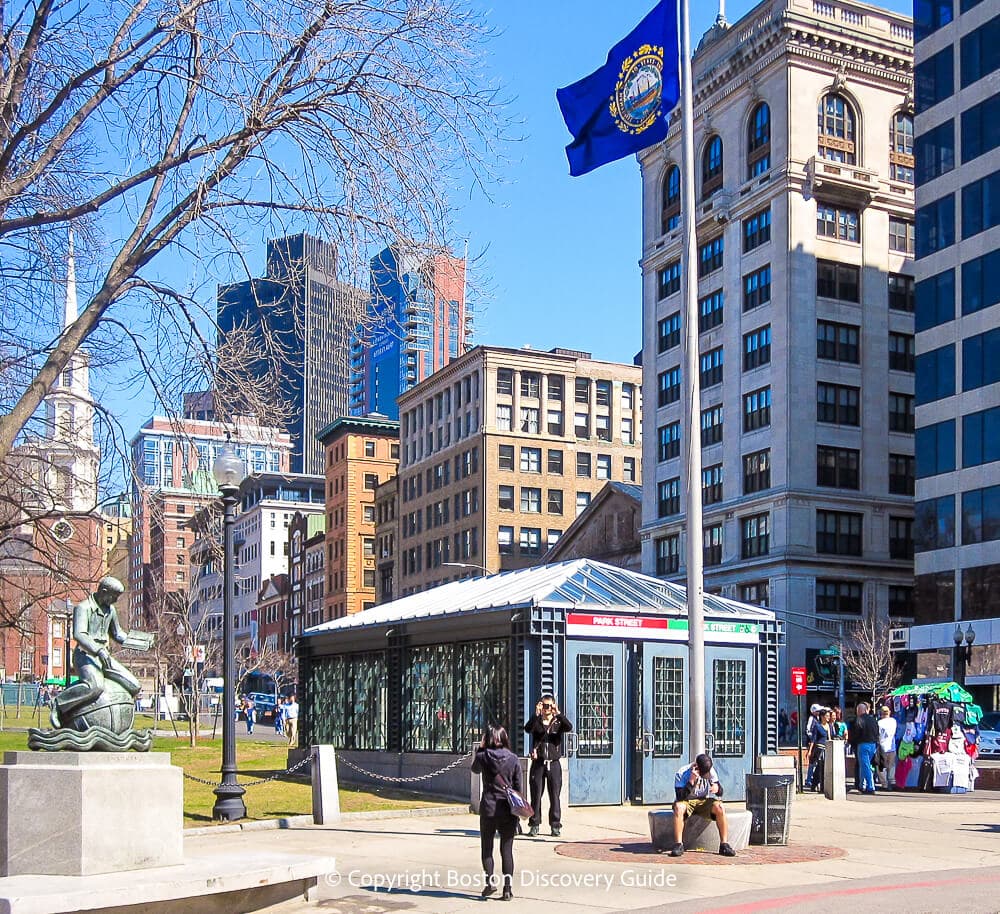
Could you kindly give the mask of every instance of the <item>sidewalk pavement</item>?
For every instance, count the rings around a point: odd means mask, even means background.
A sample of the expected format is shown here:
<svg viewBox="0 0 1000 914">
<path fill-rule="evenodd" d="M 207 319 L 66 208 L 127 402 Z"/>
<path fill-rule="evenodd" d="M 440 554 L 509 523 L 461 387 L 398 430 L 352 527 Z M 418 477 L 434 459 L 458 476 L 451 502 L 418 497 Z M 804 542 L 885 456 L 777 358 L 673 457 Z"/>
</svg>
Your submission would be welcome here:
<svg viewBox="0 0 1000 914">
<path fill-rule="evenodd" d="M 647 812 L 655 807 L 570 807 L 565 814 L 562 837 L 517 838 L 515 848 L 514 902 L 501 909 L 512 912 L 545 910 L 549 914 L 606 914 L 739 893 L 807 886 L 814 890 L 826 883 L 883 876 L 926 878 L 929 870 L 939 878 L 944 871 L 995 865 L 1000 799 L 994 791 L 964 795 L 882 794 L 871 798 L 851 794 L 846 801 L 832 802 L 813 794 L 798 795 L 793 802 L 790 846 L 825 845 L 844 849 L 845 857 L 812 862 L 748 864 L 716 858 L 696 864 L 694 851 L 677 860 L 664 856 L 653 863 L 620 863 L 562 856 L 555 847 L 572 842 L 648 840 Z M 454 914 L 476 910 L 482 885 L 478 818 L 470 814 L 342 821 L 338 824 L 186 836 L 185 856 L 202 859 L 216 855 L 276 853 L 335 857 L 337 870 L 321 881 L 314 901 L 290 901 L 272 910 L 286 914 L 369 914 L 375 912 Z"/>
</svg>

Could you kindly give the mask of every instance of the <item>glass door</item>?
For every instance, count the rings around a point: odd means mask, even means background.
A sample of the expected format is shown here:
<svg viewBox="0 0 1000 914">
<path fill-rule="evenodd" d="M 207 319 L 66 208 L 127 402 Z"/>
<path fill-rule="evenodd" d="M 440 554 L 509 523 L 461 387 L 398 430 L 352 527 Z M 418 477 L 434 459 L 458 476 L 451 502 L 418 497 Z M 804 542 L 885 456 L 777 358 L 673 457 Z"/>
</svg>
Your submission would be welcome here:
<svg viewBox="0 0 1000 914">
<path fill-rule="evenodd" d="M 673 803 L 674 797 L 673 779 L 678 769 L 685 765 L 688 727 L 686 644 L 660 645 L 648 642 L 643 645 L 642 744 L 642 803 L 647 804 Z"/>
<path fill-rule="evenodd" d="M 707 647 L 706 652 L 706 705 L 708 742 L 718 775 L 723 785 L 726 800 L 742 800 L 745 794 L 745 774 L 753 770 L 753 750 L 752 717 L 750 703 L 750 680 L 753 669 L 753 649 Z"/>
</svg>

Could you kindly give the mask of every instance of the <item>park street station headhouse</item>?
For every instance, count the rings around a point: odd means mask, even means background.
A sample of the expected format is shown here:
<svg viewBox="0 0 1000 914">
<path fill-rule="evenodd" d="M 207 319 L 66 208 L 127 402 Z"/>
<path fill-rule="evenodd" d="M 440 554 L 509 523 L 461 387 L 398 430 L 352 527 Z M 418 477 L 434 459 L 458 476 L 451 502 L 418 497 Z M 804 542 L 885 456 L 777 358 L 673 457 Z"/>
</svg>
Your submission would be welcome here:
<svg viewBox="0 0 1000 914">
<path fill-rule="evenodd" d="M 672 803 L 674 774 L 689 756 L 687 684 L 688 628 L 683 587 L 586 559 L 450 583 L 311 628 L 299 640 L 303 701 L 302 744 L 334 744 L 343 763 L 383 775 L 408 776 L 438 770 L 468 754 L 479 742 L 485 722 L 498 721 L 509 729 L 517 753 L 525 755 L 523 725 L 543 692 L 552 692 L 575 728 L 566 741 L 569 799 L 571 804 Z M 709 744 L 729 798 L 740 799 L 756 754 L 777 752 L 778 647 L 783 634 L 773 612 L 706 594 L 706 701 Z M 470 777 L 467 762 L 421 785 L 429 791 L 467 797 Z"/>
</svg>

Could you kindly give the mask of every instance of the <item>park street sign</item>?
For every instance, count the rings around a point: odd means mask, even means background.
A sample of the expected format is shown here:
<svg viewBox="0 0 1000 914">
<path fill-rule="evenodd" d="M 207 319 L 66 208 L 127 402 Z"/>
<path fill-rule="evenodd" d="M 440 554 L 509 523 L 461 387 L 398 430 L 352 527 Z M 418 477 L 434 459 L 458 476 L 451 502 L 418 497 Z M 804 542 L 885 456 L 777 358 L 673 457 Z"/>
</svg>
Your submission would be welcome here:
<svg viewBox="0 0 1000 914">
<path fill-rule="evenodd" d="M 791 695 L 803 695 L 807 694 L 807 671 L 805 667 L 793 667 L 790 669 L 791 677 Z"/>
</svg>

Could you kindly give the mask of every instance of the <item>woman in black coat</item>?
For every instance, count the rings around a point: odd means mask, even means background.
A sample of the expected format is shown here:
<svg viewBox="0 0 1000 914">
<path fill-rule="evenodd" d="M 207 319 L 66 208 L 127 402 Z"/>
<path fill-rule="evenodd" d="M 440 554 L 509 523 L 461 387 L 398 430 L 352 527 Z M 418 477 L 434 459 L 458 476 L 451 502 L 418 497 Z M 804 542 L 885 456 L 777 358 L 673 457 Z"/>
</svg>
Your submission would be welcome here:
<svg viewBox="0 0 1000 914">
<path fill-rule="evenodd" d="M 496 891 L 493 852 L 495 834 L 499 834 L 501 865 L 504 880 L 502 900 L 512 900 L 513 856 L 513 845 L 519 819 L 511 811 L 502 781 L 520 792 L 522 788 L 521 762 L 511 750 L 509 737 L 505 728 L 489 726 L 484 734 L 482 744 L 476 751 L 472 766 L 473 771 L 482 775 L 482 795 L 480 803 L 480 821 L 482 860 L 486 881 L 481 896 L 487 897 Z"/>
</svg>

